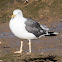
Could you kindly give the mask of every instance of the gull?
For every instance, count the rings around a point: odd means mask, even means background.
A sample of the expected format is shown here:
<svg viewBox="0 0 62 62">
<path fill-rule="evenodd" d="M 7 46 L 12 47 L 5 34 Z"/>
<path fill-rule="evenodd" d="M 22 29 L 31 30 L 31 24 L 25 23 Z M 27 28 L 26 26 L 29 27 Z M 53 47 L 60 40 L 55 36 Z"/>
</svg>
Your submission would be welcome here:
<svg viewBox="0 0 62 62">
<path fill-rule="evenodd" d="M 30 18 L 24 18 L 22 11 L 19 9 L 15 9 L 13 12 L 13 14 L 11 19 L 9 23 L 9 25 L 10 29 L 15 36 L 22 39 L 20 49 L 20 51 L 13 52 L 16 53 L 22 53 L 23 49 L 22 50 L 23 46 L 23 39 L 25 39 L 29 40 L 29 44 L 28 42 L 29 46 L 29 53 L 33 52 L 31 50 L 31 40 L 33 39 L 37 39 L 41 37 L 46 35 L 57 34 L 56 32 L 52 32 L 50 33 L 48 32 L 49 28 L 47 28 L 47 27 L 40 24 L 34 20 Z"/>
</svg>

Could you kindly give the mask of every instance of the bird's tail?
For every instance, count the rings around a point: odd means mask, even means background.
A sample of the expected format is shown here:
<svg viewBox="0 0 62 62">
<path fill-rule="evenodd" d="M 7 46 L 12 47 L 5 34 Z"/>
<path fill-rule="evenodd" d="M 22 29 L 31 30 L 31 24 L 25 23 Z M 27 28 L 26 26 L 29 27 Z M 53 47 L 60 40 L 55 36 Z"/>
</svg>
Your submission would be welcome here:
<svg viewBox="0 0 62 62">
<path fill-rule="evenodd" d="M 44 29 L 46 32 L 45 36 L 55 36 L 59 34 L 58 32 L 52 32 L 50 31 L 49 33 L 49 28 L 45 27 L 47 26 L 41 25 L 40 25 L 42 29 Z"/>
<path fill-rule="evenodd" d="M 49 33 L 44 36 L 55 36 L 59 34 L 58 32 L 47 32 Z"/>
</svg>

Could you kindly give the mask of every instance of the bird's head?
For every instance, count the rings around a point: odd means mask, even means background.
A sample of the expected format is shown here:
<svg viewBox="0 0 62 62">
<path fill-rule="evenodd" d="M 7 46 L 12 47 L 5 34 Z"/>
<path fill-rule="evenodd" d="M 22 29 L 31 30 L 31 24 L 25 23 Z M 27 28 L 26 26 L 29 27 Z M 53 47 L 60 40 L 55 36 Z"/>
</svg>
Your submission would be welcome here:
<svg viewBox="0 0 62 62">
<path fill-rule="evenodd" d="M 13 13 L 12 18 L 13 18 L 18 15 L 21 15 L 19 16 L 23 17 L 22 11 L 19 9 L 17 9 L 13 11 Z"/>
</svg>

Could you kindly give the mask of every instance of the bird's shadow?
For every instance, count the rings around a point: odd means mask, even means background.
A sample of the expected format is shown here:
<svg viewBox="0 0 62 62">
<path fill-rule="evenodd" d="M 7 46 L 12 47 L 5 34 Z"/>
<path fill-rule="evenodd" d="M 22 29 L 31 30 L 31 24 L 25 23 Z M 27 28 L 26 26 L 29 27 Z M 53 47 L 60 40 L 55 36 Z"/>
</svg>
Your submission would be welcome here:
<svg viewBox="0 0 62 62">
<path fill-rule="evenodd" d="M 51 62 L 56 62 L 57 60 L 56 61 L 54 56 L 49 56 L 47 57 L 43 57 L 31 58 L 25 59 L 22 61 L 29 62 L 34 62 L 32 61 L 37 62 L 48 62 L 53 61 Z"/>
</svg>

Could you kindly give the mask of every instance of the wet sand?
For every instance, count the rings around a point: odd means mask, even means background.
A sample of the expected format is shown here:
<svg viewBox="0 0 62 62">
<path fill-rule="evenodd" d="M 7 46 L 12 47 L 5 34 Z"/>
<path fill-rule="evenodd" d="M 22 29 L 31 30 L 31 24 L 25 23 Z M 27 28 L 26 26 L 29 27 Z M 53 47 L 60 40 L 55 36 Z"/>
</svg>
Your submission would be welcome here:
<svg viewBox="0 0 62 62">
<path fill-rule="evenodd" d="M 41 55 L 46 55 L 44 57 L 45 59 L 47 55 L 47 58 L 49 54 L 50 56 L 50 54 L 53 55 L 53 58 L 55 54 L 57 56 L 61 58 L 62 58 L 62 22 L 58 21 L 53 23 L 48 23 L 45 25 L 50 26 L 50 31 L 53 31 L 60 32 L 59 35 L 55 36 L 51 36 L 41 37 L 40 39 L 36 40 L 32 40 L 32 55 L 29 57 L 33 56 L 31 57 L 36 56 L 35 54 L 38 54 L 39 57 L 39 53 Z M 0 24 L 0 42 L 2 42 L 0 45 L 0 53 L 4 53 L 0 55 L 0 57 L 6 55 L 7 53 L 14 54 L 12 53 L 16 51 L 19 50 L 20 46 L 20 41 L 22 40 L 14 36 L 11 32 L 9 28 L 8 23 L 4 23 L 6 24 Z M 24 56 L 28 51 L 28 40 L 24 40 L 24 43 L 23 50 Z M 33 61 L 35 62 L 34 59 Z M 37 56 L 36 58 L 38 58 Z M 33 54 L 34 53 L 34 56 Z M 22 57 L 23 57 L 23 56 L 22 55 Z M 27 57 L 27 56 L 26 55 L 26 57 Z M 52 60 L 50 60 L 50 61 L 51 61 Z M 28 62 L 29 62 L 29 61 L 28 60 Z M 48 61 L 47 60 L 47 62 L 48 62 Z M 54 62 L 54 61 L 53 60 L 53 62 Z M 48 59 L 48 60 L 49 60 L 49 59 Z"/>
</svg>

